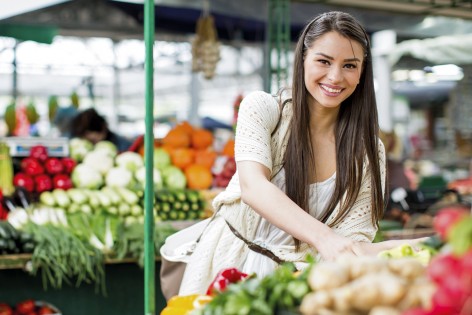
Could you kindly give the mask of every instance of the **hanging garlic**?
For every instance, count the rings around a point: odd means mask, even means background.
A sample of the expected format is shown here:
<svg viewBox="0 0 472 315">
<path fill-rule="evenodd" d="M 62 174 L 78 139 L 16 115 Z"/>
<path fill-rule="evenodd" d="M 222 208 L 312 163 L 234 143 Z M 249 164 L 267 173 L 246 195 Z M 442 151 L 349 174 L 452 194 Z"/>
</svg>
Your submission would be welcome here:
<svg viewBox="0 0 472 315">
<path fill-rule="evenodd" d="M 217 38 L 217 32 L 214 23 L 214 18 L 208 14 L 200 17 L 197 22 L 196 30 L 196 34 L 192 42 L 192 71 L 197 72 L 202 71 L 206 79 L 210 79 L 214 77 L 217 64 L 220 59 L 220 44 Z"/>
</svg>

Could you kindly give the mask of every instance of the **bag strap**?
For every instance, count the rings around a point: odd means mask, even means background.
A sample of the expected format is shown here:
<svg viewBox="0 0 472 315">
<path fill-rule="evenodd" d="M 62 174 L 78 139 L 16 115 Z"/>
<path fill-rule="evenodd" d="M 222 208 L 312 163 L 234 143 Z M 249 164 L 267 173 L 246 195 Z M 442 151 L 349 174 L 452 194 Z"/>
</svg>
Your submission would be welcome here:
<svg viewBox="0 0 472 315">
<path fill-rule="evenodd" d="M 248 247 L 254 251 L 262 254 L 270 258 L 279 264 L 285 262 L 278 257 L 269 250 L 262 247 L 252 242 L 247 240 L 233 227 L 227 222 L 226 222 L 235 236 L 239 238 L 248 245 Z M 208 223 L 204 228 L 192 247 L 192 248 L 188 250 L 187 254 L 191 255 L 199 242 L 200 242 L 201 238 L 208 227 L 214 219 L 221 208 L 214 212 L 211 218 Z M 279 127 L 283 113 L 284 106 L 286 102 L 277 101 L 280 108 L 280 112 L 278 121 L 274 129 L 271 134 L 271 138 L 275 134 Z"/>
<path fill-rule="evenodd" d="M 263 255 L 271 259 L 279 265 L 284 263 L 285 261 L 280 258 L 276 255 L 270 250 L 261 246 L 260 245 L 248 240 L 241 235 L 229 222 L 225 220 L 226 223 L 235 236 L 241 240 L 247 245 L 249 249 L 255 252 Z"/>
</svg>

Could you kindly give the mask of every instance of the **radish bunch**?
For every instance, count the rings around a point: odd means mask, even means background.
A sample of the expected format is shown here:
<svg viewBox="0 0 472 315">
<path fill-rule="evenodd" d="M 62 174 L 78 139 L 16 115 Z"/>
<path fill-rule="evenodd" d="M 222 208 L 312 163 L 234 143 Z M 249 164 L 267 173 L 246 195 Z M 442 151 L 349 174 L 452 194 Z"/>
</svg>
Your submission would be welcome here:
<svg viewBox="0 0 472 315">
<path fill-rule="evenodd" d="M 428 267 L 427 271 L 429 278 L 437 285 L 436 290 L 432 297 L 431 309 L 415 309 L 405 312 L 404 315 L 468 315 L 472 314 L 472 217 L 467 210 L 459 208 L 450 208 L 441 210 L 434 219 L 434 228 L 442 239 L 447 242 L 450 251 L 439 255 L 433 259 Z"/>
</svg>

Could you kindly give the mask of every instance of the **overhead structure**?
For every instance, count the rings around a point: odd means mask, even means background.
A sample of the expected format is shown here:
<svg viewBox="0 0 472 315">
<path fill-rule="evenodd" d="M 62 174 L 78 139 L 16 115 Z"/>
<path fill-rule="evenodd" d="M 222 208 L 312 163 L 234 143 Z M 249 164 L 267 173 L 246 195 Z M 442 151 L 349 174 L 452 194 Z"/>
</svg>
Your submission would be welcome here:
<svg viewBox="0 0 472 315">
<path fill-rule="evenodd" d="M 468 19 L 472 19 L 472 1 L 468 0 L 387 0 L 358 0 L 354 1 L 350 0 L 301 0 L 300 2 L 314 2 L 332 5 L 337 5 L 349 7 L 354 7 L 366 9 L 384 10 L 392 12 L 405 13 L 419 15 L 427 15 L 444 16 Z"/>
</svg>

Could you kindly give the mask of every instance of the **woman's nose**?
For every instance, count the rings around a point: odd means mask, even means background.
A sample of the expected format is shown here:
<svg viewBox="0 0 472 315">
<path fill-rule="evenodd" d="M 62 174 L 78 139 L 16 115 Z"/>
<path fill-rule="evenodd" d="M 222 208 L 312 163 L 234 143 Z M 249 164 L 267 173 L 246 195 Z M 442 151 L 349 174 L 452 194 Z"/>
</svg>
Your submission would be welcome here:
<svg viewBox="0 0 472 315">
<path fill-rule="evenodd" d="M 328 79 L 332 82 L 339 82 L 341 81 L 343 76 L 342 73 L 341 69 L 338 68 L 340 67 L 334 67 L 334 66 L 330 68 L 328 75 Z"/>
</svg>

